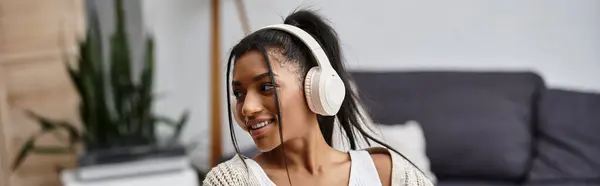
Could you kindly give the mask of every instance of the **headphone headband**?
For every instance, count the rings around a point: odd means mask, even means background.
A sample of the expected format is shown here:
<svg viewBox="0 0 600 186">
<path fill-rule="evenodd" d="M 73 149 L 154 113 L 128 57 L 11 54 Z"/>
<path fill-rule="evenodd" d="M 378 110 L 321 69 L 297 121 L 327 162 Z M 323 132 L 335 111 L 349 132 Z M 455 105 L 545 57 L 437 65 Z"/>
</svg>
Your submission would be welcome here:
<svg viewBox="0 0 600 186">
<path fill-rule="evenodd" d="M 301 40 L 309 49 L 313 55 L 319 67 L 321 67 L 322 71 L 331 73 L 332 71 L 335 72 L 332 67 L 327 56 L 324 51 L 320 45 L 310 34 L 303 30 L 295 26 L 287 24 L 276 24 L 272 25 L 266 26 L 257 30 L 269 29 L 273 29 L 285 31 L 295 36 Z"/>
<path fill-rule="evenodd" d="M 332 116 L 336 114 L 339 110 L 345 97 L 345 86 L 342 80 L 330 64 L 328 57 L 318 42 L 307 32 L 295 26 L 287 24 L 276 24 L 263 27 L 258 30 L 267 29 L 272 29 L 281 30 L 291 34 L 298 38 L 308 47 L 315 59 L 318 66 L 310 68 L 306 76 L 304 82 L 304 87 L 305 95 L 309 108 L 314 112 L 321 115 Z"/>
</svg>

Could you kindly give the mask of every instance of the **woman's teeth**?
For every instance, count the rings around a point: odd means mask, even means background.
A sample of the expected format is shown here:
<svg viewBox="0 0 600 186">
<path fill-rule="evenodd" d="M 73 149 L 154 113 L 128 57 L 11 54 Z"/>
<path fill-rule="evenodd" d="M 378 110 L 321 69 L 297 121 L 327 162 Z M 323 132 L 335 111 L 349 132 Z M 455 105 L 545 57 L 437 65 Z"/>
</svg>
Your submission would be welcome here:
<svg viewBox="0 0 600 186">
<path fill-rule="evenodd" d="M 271 123 L 270 121 L 264 121 L 255 125 L 252 125 L 251 128 L 252 129 L 254 130 L 259 129 Z"/>
</svg>

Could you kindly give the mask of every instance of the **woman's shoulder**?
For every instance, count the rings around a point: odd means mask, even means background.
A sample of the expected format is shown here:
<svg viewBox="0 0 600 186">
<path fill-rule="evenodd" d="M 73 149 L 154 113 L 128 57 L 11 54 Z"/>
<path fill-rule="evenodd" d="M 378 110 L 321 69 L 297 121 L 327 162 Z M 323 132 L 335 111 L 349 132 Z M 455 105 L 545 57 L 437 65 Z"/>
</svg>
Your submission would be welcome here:
<svg viewBox="0 0 600 186">
<path fill-rule="evenodd" d="M 388 149 L 381 147 L 373 147 L 365 149 L 372 157 L 378 171 L 385 174 L 379 176 L 384 178 L 381 179 L 391 179 L 391 185 L 394 186 L 404 185 L 409 186 L 426 186 L 433 185 L 433 180 L 431 180 L 417 168 L 411 164 L 408 160 L 392 151 Z"/>
<path fill-rule="evenodd" d="M 233 158 L 227 161 L 221 163 L 211 169 L 207 174 L 203 182 L 203 186 L 219 186 L 242 185 L 260 185 L 255 177 L 251 175 L 250 170 L 244 162 L 245 157 L 239 156 L 234 156 Z"/>
</svg>

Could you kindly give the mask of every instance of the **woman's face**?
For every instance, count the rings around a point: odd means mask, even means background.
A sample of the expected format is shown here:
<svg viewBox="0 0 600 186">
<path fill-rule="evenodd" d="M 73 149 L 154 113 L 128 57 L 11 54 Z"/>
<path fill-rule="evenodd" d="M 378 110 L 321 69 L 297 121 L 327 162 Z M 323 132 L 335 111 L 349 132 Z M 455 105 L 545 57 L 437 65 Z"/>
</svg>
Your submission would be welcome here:
<svg viewBox="0 0 600 186">
<path fill-rule="evenodd" d="M 238 59 L 234 66 L 232 88 L 234 94 L 236 98 L 235 106 L 235 114 L 236 120 L 240 127 L 250 134 L 258 149 L 263 152 L 270 151 L 281 144 L 279 133 L 280 122 L 284 125 L 282 133 L 285 141 L 302 135 L 308 131 L 308 120 L 313 113 L 309 110 L 304 97 L 304 93 L 299 78 L 299 69 L 297 63 L 291 62 L 287 62 L 282 64 L 283 60 L 288 60 L 283 55 L 276 52 L 269 52 L 269 57 L 275 80 L 275 84 L 272 84 L 268 69 L 262 55 L 259 51 L 249 51 Z M 277 87 L 278 99 L 280 103 L 280 107 L 282 122 L 277 119 L 277 112 L 274 91 L 274 87 Z"/>
</svg>

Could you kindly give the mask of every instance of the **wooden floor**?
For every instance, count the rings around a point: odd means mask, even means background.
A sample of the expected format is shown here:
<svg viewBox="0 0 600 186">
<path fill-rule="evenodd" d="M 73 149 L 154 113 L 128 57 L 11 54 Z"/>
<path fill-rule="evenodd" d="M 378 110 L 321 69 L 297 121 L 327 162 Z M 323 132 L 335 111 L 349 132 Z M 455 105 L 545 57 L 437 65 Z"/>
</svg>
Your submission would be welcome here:
<svg viewBox="0 0 600 186">
<path fill-rule="evenodd" d="M 46 117 L 74 122 L 78 122 L 76 106 L 78 102 L 78 98 L 65 70 L 63 55 L 66 53 L 68 57 L 73 58 L 76 47 L 76 35 L 83 36 L 84 24 L 84 0 L 0 0 L 0 169 L 0 186 L 46 186 L 59 185 L 59 178 L 55 169 L 57 165 L 70 167 L 74 165 L 75 159 L 73 155 L 33 155 L 28 158 L 21 168 L 13 172 L 10 168 L 17 151 L 27 138 L 39 129 L 37 123 L 26 117 L 23 110 L 30 110 Z M 49 135 L 38 141 L 37 144 L 60 144 L 53 136 Z"/>
</svg>

